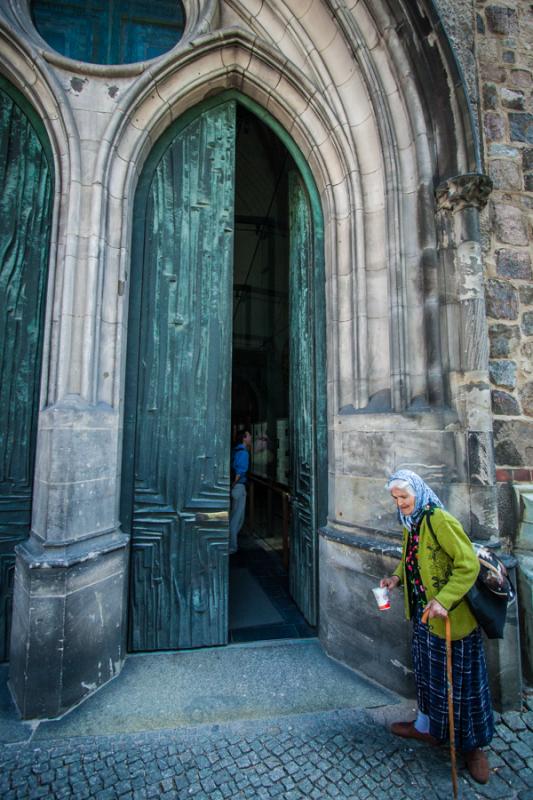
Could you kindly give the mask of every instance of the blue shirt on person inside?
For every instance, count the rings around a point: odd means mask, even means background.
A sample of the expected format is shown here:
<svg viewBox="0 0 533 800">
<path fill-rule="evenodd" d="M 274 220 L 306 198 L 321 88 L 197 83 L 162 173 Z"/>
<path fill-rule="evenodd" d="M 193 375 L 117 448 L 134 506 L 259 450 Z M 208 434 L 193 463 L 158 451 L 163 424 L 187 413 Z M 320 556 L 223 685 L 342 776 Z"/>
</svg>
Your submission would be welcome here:
<svg viewBox="0 0 533 800">
<path fill-rule="evenodd" d="M 244 444 L 239 444 L 233 449 L 232 466 L 233 470 L 236 476 L 239 475 L 239 483 L 243 484 L 247 484 L 247 475 L 249 468 L 250 457 L 248 450 Z"/>
</svg>

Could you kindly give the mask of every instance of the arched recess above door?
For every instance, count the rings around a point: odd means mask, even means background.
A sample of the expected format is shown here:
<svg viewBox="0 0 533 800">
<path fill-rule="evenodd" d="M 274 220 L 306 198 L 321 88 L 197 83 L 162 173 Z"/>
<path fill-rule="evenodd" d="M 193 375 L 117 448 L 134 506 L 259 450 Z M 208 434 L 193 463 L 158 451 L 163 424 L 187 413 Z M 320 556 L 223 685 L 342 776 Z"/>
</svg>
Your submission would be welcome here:
<svg viewBox="0 0 533 800">
<path fill-rule="evenodd" d="M 365 2 L 356 5 L 351 18 L 338 14 L 335 57 L 328 45 L 313 49 L 313 34 L 317 45 L 323 32 L 302 30 L 303 19 L 285 19 L 282 9 L 264 4 L 259 16 L 247 20 L 257 34 L 255 39 L 244 30 L 226 29 L 153 71 L 153 80 L 139 85 L 137 99 L 130 95 L 122 120 L 115 119 L 106 140 L 123 155 L 115 177 L 127 197 L 136 178 L 132 167 L 145 159 L 152 144 L 177 116 L 209 95 L 234 86 L 268 112 L 289 133 L 302 152 L 317 185 L 325 220 L 325 271 L 328 284 L 329 365 L 334 409 L 404 411 L 412 405 L 442 406 L 446 341 L 442 331 L 431 327 L 431 342 L 425 347 L 427 309 L 438 307 L 439 299 L 434 187 L 440 169 L 472 170 L 476 165 L 475 136 L 457 73 L 446 61 L 445 46 L 436 49 L 442 73 L 456 83 L 457 95 L 432 99 L 412 75 L 410 49 L 419 36 L 413 25 L 401 37 L 395 16 L 388 12 L 391 25 L 377 41 L 375 28 L 386 17 L 384 1 L 374 16 L 368 16 Z M 269 40 L 264 22 L 274 14 L 282 15 L 288 31 L 282 46 Z M 450 114 L 433 115 L 432 102 L 447 102 Z M 455 124 L 442 127 L 440 121 L 449 117 Z M 386 398 L 373 407 L 371 398 Z M 154 90 L 162 102 L 154 104 Z M 298 33 L 305 35 L 298 46 Z M 116 242 L 116 231 L 108 235 Z"/>
</svg>

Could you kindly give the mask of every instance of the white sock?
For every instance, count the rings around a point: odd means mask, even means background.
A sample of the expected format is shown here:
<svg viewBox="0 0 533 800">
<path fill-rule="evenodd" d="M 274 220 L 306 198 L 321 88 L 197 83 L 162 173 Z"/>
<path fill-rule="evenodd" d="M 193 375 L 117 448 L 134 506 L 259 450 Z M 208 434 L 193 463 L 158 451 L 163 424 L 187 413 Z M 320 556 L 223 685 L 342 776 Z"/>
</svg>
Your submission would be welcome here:
<svg viewBox="0 0 533 800">
<path fill-rule="evenodd" d="M 419 733 L 425 734 L 429 733 L 430 727 L 430 721 L 428 716 L 420 711 L 418 711 L 417 717 L 414 723 L 414 726 Z"/>
</svg>

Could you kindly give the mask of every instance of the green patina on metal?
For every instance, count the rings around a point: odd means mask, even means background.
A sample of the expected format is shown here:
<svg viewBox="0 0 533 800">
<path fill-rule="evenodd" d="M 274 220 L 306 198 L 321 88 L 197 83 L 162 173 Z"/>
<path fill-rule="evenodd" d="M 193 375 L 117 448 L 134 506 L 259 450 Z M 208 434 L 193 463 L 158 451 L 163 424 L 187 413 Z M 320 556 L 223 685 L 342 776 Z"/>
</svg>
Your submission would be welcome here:
<svg viewBox="0 0 533 800">
<path fill-rule="evenodd" d="M 128 365 L 125 417 L 123 524 L 132 534 L 130 576 L 130 648 L 134 650 L 160 650 L 224 644 L 227 640 L 228 522 L 208 515 L 229 511 L 229 472 L 232 268 L 234 212 L 235 103 L 226 103 L 183 118 L 156 147 L 143 172 L 135 202 Z"/>
<path fill-rule="evenodd" d="M 317 599 L 318 579 L 317 543 L 321 512 L 319 495 L 320 465 L 325 460 L 325 407 L 323 394 L 316 381 L 321 372 L 321 350 L 319 342 L 324 340 L 316 328 L 316 320 L 320 299 L 314 289 L 314 251 L 313 222 L 308 196 L 300 176 L 292 171 L 289 181 L 290 279 L 289 283 L 290 311 L 290 434 L 292 512 L 291 533 L 290 586 L 291 593 L 308 622 L 316 626 L 318 614 Z"/>
<path fill-rule="evenodd" d="M 227 511 L 229 504 L 229 473 L 233 214 L 235 170 L 235 109 L 238 102 L 255 113 L 283 139 L 302 175 L 295 177 L 291 216 L 291 334 L 294 362 L 291 371 L 294 452 L 297 481 L 295 536 L 298 551 L 291 574 L 293 592 L 309 622 L 317 623 L 317 529 L 326 519 L 326 406 L 323 232 L 319 198 L 309 170 L 301 154 L 281 127 L 259 106 L 236 91 L 220 93 L 187 112 L 157 141 L 144 167 L 135 199 L 125 407 L 125 426 L 121 512 L 122 529 L 131 533 L 130 648 L 134 650 L 170 649 L 221 644 L 227 642 L 227 522 L 205 515 Z"/>
<path fill-rule="evenodd" d="M 28 536 L 30 527 L 45 304 L 52 213 L 53 173 L 51 150 L 43 125 L 23 97 L 4 79 L 0 78 L 0 410 L 0 660 L 8 658 L 15 554 L 14 547 Z"/>
<path fill-rule="evenodd" d="M 142 0 L 34 0 L 31 4 L 32 14 L 36 28 L 47 43 L 57 51 L 70 58 L 90 63 L 105 64 L 124 64 L 142 61 L 156 57 L 172 49 L 181 38 L 185 24 L 185 15 L 183 5 L 179 0 L 152 0 L 148 4 Z"/>
<path fill-rule="evenodd" d="M 257 115 L 280 138 L 295 162 L 299 172 L 290 175 L 290 273 L 289 282 L 290 304 L 290 407 L 292 520 L 290 578 L 291 593 L 307 620 L 314 626 L 318 621 L 318 529 L 326 523 L 327 509 L 327 430 L 325 277 L 323 219 L 320 198 L 310 169 L 302 153 L 281 125 L 264 109 L 249 98 L 233 90 L 222 94 L 221 98 L 233 98 Z"/>
</svg>

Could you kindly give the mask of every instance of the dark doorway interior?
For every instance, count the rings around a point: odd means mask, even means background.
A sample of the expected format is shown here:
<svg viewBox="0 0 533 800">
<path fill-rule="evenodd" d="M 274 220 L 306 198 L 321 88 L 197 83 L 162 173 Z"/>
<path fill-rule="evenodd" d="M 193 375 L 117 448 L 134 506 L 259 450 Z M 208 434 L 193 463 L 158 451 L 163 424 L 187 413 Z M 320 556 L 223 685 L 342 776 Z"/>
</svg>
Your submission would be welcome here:
<svg viewBox="0 0 533 800">
<path fill-rule="evenodd" d="M 294 164 L 284 145 L 260 119 L 242 107 L 237 105 L 235 238 L 233 310 L 232 435 L 242 428 L 249 429 L 253 437 L 246 520 L 239 536 L 239 551 L 230 557 L 229 596 L 229 641 L 237 642 L 267 639 L 308 637 L 316 635 L 316 630 L 307 624 L 289 593 L 290 524 L 288 499 L 290 494 L 289 413 L 289 268 L 288 175 Z"/>
</svg>

